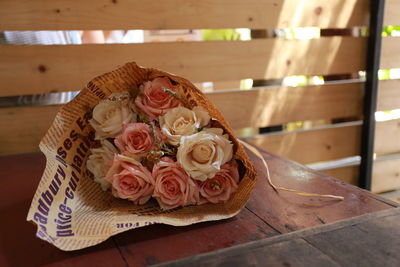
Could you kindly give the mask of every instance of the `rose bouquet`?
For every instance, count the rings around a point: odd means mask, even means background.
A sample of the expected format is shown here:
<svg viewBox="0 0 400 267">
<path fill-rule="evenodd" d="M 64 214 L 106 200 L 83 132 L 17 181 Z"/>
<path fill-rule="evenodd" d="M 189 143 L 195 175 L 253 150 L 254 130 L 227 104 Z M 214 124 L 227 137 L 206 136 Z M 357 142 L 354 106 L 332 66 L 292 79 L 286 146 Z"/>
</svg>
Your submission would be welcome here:
<svg viewBox="0 0 400 267">
<path fill-rule="evenodd" d="M 192 83 L 180 77 L 154 69 L 140 67 L 133 63 L 129 63 L 121 68 L 93 79 L 74 100 L 62 106 L 53 123 L 40 144 L 40 148 L 46 156 L 47 162 L 45 170 L 31 205 L 28 218 L 38 225 L 37 236 L 64 250 L 75 250 L 102 242 L 112 235 L 131 229 L 157 223 L 182 226 L 200 222 L 225 219 L 236 215 L 245 204 L 255 183 L 255 170 L 245 151 L 234 135 L 233 131 L 215 106 Z"/>
<path fill-rule="evenodd" d="M 217 120 L 210 118 L 207 110 L 200 106 L 196 106 L 191 109 L 185 106 L 185 100 L 181 97 L 168 77 L 158 77 L 152 80 L 146 81 L 129 91 L 112 94 L 94 107 L 90 124 L 95 130 L 96 147 L 91 149 L 91 154 L 87 161 L 87 168 L 93 175 L 96 182 L 100 184 L 103 190 L 110 189 L 114 197 L 129 200 L 135 204 L 142 205 L 146 203 L 152 198 L 156 199 L 162 209 L 171 209 L 191 205 L 199 205 L 207 203 L 225 203 L 237 189 L 239 181 L 238 164 L 233 156 L 233 145 L 228 136 L 221 127 L 213 126 L 218 124 Z"/>
</svg>

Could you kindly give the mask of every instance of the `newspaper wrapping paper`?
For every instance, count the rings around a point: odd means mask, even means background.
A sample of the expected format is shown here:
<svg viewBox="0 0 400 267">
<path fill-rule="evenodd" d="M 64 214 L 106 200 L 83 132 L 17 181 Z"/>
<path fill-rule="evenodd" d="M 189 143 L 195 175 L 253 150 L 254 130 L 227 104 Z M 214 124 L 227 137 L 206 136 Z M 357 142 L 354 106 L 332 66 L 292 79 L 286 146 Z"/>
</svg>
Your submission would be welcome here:
<svg viewBox="0 0 400 267">
<path fill-rule="evenodd" d="M 237 140 L 231 128 L 216 107 L 191 83 L 185 79 L 154 69 L 138 67 L 135 63 L 129 63 L 116 70 L 93 79 L 74 100 L 61 107 L 53 123 L 39 145 L 41 150 L 46 155 L 46 167 L 33 199 L 27 218 L 38 226 L 37 233 L 38 237 L 51 243 L 62 250 L 68 251 L 80 249 L 98 244 L 112 236 L 128 230 L 156 223 L 161 223 L 176 226 L 183 226 L 201 222 L 219 220 L 233 217 L 244 207 L 255 184 L 256 174 L 253 166 L 243 148 Z M 112 93 L 130 90 L 137 90 L 137 85 L 147 80 L 151 80 L 160 76 L 166 76 L 180 85 L 178 91 L 185 100 L 185 104 L 191 108 L 197 105 L 207 109 L 211 117 L 218 120 L 234 144 L 234 157 L 242 163 L 243 174 L 237 192 L 233 194 L 230 200 L 224 204 L 209 204 L 197 206 L 189 206 L 178 209 L 162 211 L 156 201 L 150 201 L 145 205 L 137 206 L 128 201 L 114 198 L 111 193 L 102 191 L 100 186 L 91 179 L 90 172 L 86 170 L 86 160 L 90 153 L 90 145 L 94 138 L 94 131 L 88 122 L 91 117 L 93 107 Z"/>
</svg>

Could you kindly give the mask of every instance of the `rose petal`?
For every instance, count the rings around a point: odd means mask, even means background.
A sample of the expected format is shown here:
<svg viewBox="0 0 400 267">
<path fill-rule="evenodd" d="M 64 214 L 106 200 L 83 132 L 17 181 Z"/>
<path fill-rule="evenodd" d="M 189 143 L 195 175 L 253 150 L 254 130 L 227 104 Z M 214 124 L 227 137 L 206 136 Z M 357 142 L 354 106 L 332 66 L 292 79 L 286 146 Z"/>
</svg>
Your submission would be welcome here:
<svg viewBox="0 0 400 267">
<path fill-rule="evenodd" d="M 163 209 L 169 209 L 192 204 L 196 204 L 199 197 L 199 192 L 196 184 L 192 181 L 188 175 L 177 162 L 174 162 L 170 157 L 163 157 L 153 168 L 152 174 L 155 179 L 155 188 L 153 197 L 155 197 Z"/>
</svg>

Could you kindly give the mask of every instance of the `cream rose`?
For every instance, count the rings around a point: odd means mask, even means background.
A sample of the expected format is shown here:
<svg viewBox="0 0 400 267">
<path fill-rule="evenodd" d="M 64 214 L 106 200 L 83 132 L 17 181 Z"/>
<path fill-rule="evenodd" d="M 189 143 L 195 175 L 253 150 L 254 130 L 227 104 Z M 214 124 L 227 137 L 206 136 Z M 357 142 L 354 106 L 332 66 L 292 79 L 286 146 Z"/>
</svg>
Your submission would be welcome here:
<svg viewBox="0 0 400 267">
<path fill-rule="evenodd" d="M 194 179 L 203 181 L 214 176 L 220 169 L 221 165 L 231 160 L 233 153 L 233 145 L 229 140 L 227 135 L 223 135 L 223 130 L 219 128 L 213 128 L 209 129 L 206 129 L 198 133 L 188 136 L 182 136 L 180 145 L 177 152 L 177 160 L 189 175 Z"/>
<path fill-rule="evenodd" d="M 207 112 L 204 108 L 200 107 L 196 107 L 191 110 L 184 107 L 178 107 L 171 109 L 164 115 L 159 117 L 160 126 L 161 130 L 166 137 L 169 144 L 176 146 L 179 144 L 181 136 L 186 136 L 191 135 L 198 132 L 199 128 L 203 127 L 209 123 L 210 118 Z"/>
<path fill-rule="evenodd" d="M 136 114 L 133 109 L 133 105 L 130 98 L 129 99 L 129 95 L 126 91 L 125 93 L 115 93 L 111 95 L 108 99 L 100 101 L 100 103 L 94 107 L 93 112 L 93 117 L 89 122 L 96 131 L 96 135 L 95 139 L 113 138 L 121 132 L 123 125 L 132 122 L 136 122 Z"/>
<path fill-rule="evenodd" d="M 116 148 L 107 140 L 101 140 L 101 147 L 91 149 L 91 154 L 88 158 L 87 163 L 87 168 L 94 176 L 94 181 L 100 184 L 102 189 L 105 191 L 110 187 L 110 183 L 105 180 L 105 177 L 112 163 L 113 158 L 114 154 L 118 153 Z"/>
</svg>

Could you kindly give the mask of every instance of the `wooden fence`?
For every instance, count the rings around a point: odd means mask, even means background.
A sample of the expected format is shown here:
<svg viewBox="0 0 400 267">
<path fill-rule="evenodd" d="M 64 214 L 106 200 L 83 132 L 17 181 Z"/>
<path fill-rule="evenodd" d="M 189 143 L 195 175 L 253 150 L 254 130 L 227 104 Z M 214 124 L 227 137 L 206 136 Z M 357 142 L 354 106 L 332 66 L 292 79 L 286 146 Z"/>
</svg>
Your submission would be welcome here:
<svg viewBox="0 0 400 267">
<path fill-rule="evenodd" d="M 382 192 L 400 188 L 400 119 L 388 121 L 377 122 L 375 142 L 375 147 L 376 159 L 373 168 L 373 172 L 372 191 L 377 192 Z M 377 111 L 384 111 L 396 109 L 400 109 L 400 79 L 382 80 L 379 82 Z M 381 60 L 381 69 L 385 69 L 400 68 L 400 37 L 383 37 L 382 41 Z M 386 0 L 384 18 L 384 25 L 400 25 L 400 0 Z"/>
<path fill-rule="evenodd" d="M 336 36 L 305 40 L 287 40 L 276 38 L 264 38 L 247 41 L 212 41 L 127 44 L 113 44 L 0 46 L 0 97 L 80 90 L 93 77 L 116 68 L 129 61 L 136 61 L 139 65 L 155 67 L 183 76 L 194 82 L 220 82 L 244 79 L 278 79 L 290 75 L 331 75 L 357 72 L 366 69 L 367 37 Z M 189 0 L 185 1 L 171 0 L 84 0 L 80 1 L 54 0 L 25 1 L 21 0 L 1 0 L 0 5 L 0 31 L 13 30 L 57 30 L 178 29 L 203 29 L 236 28 L 267 29 L 295 27 L 343 28 L 368 27 L 369 9 L 369 0 L 221 0 L 205 1 Z M 297 87 L 265 87 L 249 90 L 216 90 L 207 94 L 221 110 L 234 128 L 261 127 L 284 124 L 290 122 L 322 119 L 328 121 L 338 118 L 362 118 L 363 82 L 343 81 L 338 83 Z M 290 132 L 281 132 L 251 137 L 246 139 L 268 150 L 304 163 L 333 160 L 360 155 L 361 124 L 357 122 Z M 58 106 L 41 106 L 37 107 L 9 107 L 0 109 L 0 119 L 5 125 L 0 132 L 0 154 L 7 154 L 37 151 L 37 145 L 57 111 Z M 378 123 L 376 149 L 378 154 L 400 152 L 400 147 L 394 148 L 400 128 L 398 122 Z M 380 82 L 379 109 L 399 108 L 400 91 L 396 89 L 397 80 Z M 382 53 L 382 68 L 400 67 L 399 38 L 384 38 Z M 376 163 L 374 174 L 374 191 L 387 190 L 386 184 L 387 174 L 388 167 L 393 166 L 391 176 L 398 176 L 398 169 L 391 159 Z M 331 169 L 324 172 L 353 183 L 357 182 L 358 166 Z M 400 0 L 388 1 L 385 24 L 400 24 L 399 17 L 390 6 L 399 6 Z M 390 132 L 394 139 L 386 137 Z M 380 167 L 387 172 L 379 172 Z"/>
</svg>

